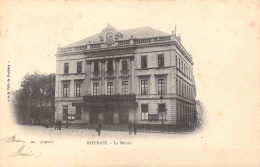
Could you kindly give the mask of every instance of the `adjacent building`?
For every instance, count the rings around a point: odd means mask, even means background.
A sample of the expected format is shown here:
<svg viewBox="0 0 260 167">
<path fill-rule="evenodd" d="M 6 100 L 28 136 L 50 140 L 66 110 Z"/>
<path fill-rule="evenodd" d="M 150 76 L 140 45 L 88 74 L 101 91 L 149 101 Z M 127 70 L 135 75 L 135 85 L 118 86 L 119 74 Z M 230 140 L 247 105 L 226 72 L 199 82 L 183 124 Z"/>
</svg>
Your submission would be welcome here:
<svg viewBox="0 0 260 167">
<path fill-rule="evenodd" d="M 71 123 L 95 124 L 100 117 L 104 124 L 126 124 L 130 121 L 140 124 L 157 124 L 179 125 L 191 123 L 194 118 L 196 108 L 195 100 L 196 92 L 193 74 L 193 62 L 192 57 L 186 50 L 181 43 L 181 39 L 173 32 L 170 34 L 148 27 L 123 30 L 119 30 L 109 25 L 99 33 L 64 47 L 58 47 L 56 55 L 56 66 L 55 120 L 60 119 L 64 123 L 68 121 Z"/>
</svg>

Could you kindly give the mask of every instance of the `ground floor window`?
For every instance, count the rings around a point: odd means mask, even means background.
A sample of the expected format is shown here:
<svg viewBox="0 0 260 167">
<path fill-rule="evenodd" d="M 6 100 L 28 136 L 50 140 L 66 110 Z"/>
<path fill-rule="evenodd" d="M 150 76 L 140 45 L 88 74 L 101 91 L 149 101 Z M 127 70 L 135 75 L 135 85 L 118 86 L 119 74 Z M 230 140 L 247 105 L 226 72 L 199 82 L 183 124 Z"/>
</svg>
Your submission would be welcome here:
<svg viewBox="0 0 260 167">
<path fill-rule="evenodd" d="M 68 105 L 64 105 L 63 108 L 63 120 L 66 120 L 68 117 Z"/>
<path fill-rule="evenodd" d="M 148 120 L 148 104 L 141 104 L 141 120 Z"/>
<path fill-rule="evenodd" d="M 158 104 L 158 108 L 159 120 L 166 120 L 166 104 L 164 103 L 160 103 L 162 104 Z"/>
<path fill-rule="evenodd" d="M 77 105 L 76 110 L 76 120 L 81 120 L 81 107 L 78 107 Z"/>
</svg>

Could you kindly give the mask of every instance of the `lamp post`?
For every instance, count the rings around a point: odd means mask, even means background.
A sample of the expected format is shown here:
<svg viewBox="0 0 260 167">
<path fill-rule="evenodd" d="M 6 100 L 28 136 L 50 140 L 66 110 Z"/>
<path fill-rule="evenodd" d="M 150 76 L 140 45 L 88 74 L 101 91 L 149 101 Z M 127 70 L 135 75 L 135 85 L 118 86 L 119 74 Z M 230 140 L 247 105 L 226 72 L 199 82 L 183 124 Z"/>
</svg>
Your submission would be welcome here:
<svg viewBox="0 0 260 167">
<path fill-rule="evenodd" d="M 161 112 L 159 107 L 159 111 L 162 116 L 162 132 L 164 132 L 164 113 L 166 112 L 164 107 L 163 112 L 162 110 Z M 163 98 L 164 100 L 163 94 L 163 90 L 161 86 L 161 92 L 159 93 L 161 93 L 160 97 L 161 105 L 163 104 Z"/>
</svg>

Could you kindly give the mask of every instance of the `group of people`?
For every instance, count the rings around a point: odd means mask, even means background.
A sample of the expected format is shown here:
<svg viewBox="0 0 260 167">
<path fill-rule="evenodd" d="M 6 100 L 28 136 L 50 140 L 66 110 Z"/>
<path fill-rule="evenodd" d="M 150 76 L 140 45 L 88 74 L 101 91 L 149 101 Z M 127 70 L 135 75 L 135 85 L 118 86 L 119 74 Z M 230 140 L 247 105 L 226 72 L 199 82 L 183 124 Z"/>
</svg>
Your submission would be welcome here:
<svg viewBox="0 0 260 167">
<path fill-rule="evenodd" d="M 132 133 L 132 129 L 134 131 L 134 135 L 136 135 L 137 131 L 137 123 L 136 125 L 135 120 L 133 124 L 129 121 L 128 126 L 129 131 L 129 135 L 133 134 Z M 100 117 L 98 120 L 98 121 L 96 129 L 96 131 L 98 134 L 99 137 L 101 133 L 102 124 L 102 121 Z"/>
<path fill-rule="evenodd" d="M 134 131 L 134 135 L 136 135 L 137 131 L 137 126 L 135 122 L 135 120 L 133 124 L 129 121 L 128 124 L 129 135 L 133 134 L 132 133 L 132 128 Z"/>
<path fill-rule="evenodd" d="M 60 120 L 56 120 L 55 125 L 55 130 L 61 130 L 61 121 Z"/>
</svg>

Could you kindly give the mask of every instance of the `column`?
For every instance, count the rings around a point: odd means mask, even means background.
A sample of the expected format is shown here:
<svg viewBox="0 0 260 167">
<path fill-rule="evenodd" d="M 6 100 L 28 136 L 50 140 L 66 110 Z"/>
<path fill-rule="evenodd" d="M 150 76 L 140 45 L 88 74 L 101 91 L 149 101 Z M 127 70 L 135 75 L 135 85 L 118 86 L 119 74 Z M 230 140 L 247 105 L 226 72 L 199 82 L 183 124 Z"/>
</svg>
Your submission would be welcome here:
<svg viewBox="0 0 260 167">
<path fill-rule="evenodd" d="M 106 60 L 101 60 L 100 64 L 101 62 L 101 84 L 99 88 L 100 90 L 100 95 L 105 95 L 105 87 L 106 87 L 104 78 L 105 76 L 105 71 L 106 73 L 105 68 L 105 64 Z"/>
<path fill-rule="evenodd" d="M 90 95 L 91 93 L 91 79 L 90 81 L 91 77 L 91 67 L 92 61 L 87 61 L 86 66 L 86 77 L 85 75 L 86 81 L 86 86 L 85 84 L 86 91 L 86 95 Z"/>
<path fill-rule="evenodd" d="M 119 80 L 119 73 L 120 75 L 119 70 L 119 62 L 120 58 L 115 58 L 115 94 L 120 94 L 119 83 L 120 85 Z"/>
<path fill-rule="evenodd" d="M 134 76 L 135 78 L 134 74 L 135 76 L 134 71 L 135 73 L 134 69 L 135 71 L 134 66 L 134 56 L 131 56 L 130 59 L 130 70 L 129 68 L 130 72 L 130 79 L 129 84 L 130 82 L 129 87 L 129 92 L 130 94 L 134 94 L 135 93 L 134 80 Z"/>
</svg>

